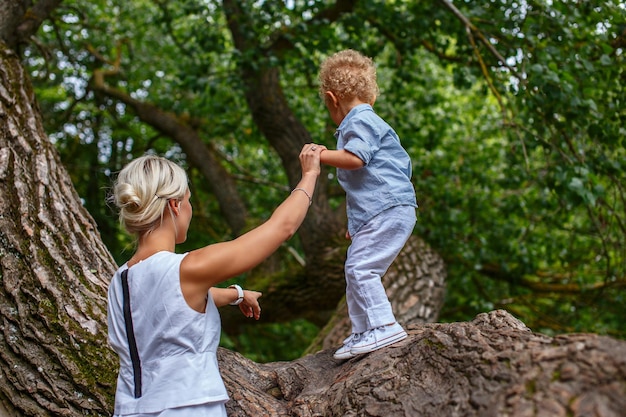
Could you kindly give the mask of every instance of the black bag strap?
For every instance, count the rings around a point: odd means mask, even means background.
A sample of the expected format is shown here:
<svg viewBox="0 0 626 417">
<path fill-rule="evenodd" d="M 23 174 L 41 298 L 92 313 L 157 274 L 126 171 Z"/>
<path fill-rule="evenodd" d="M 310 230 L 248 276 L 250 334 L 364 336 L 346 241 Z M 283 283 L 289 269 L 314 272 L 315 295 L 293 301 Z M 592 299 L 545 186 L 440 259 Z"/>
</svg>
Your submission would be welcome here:
<svg viewBox="0 0 626 417">
<path fill-rule="evenodd" d="M 131 313 L 130 302 L 130 296 L 128 282 L 128 268 L 122 272 L 121 276 L 123 291 L 123 308 L 126 332 L 133 368 L 135 389 L 134 390 L 134 395 L 136 399 L 142 396 L 141 368 L 141 364 L 138 352 L 134 331 Z"/>
</svg>

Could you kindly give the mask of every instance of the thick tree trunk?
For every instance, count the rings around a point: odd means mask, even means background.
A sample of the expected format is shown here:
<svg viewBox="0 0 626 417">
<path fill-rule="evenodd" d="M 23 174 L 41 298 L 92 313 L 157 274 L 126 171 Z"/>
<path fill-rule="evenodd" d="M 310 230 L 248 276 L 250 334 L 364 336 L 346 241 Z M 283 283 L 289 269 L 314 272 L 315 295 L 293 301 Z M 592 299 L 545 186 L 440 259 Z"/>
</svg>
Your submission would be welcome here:
<svg viewBox="0 0 626 417">
<path fill-rule="evenodd" d="M 0 382 L 0 398 L 26 415 L 106 415 L 110 405 L 117 359 L 106 346 L 106 286 L 116 266 L 101 240 L 93 220 L 83 208 L 53 145 L 47 140 L 29 80 L 17 55 L 0 42 L 0 274 L 2 281 L 0 292 L 0 361 L 3 367 Z"/>
<path fill-rule="evenodd" d="M 221 351 L 221 368 L 231 395 L 227 408 L 231 417 L 284 416 L 305 416 L 456 417 L 497 417 L 501 416 L 518 417 L 622 417 L 626 408 L 626 342 L 591 334 L 576 334 L 551 337 L 531 332 L 525 325 L 503 310 L 477 316 L 472 322 L 464 323 L 415 325 L 409 328 L 409 338 L 395 345 L 342 363 L 332 359 L 332 348 L 288 363 L 254 364 L 231 352 Z"/>
</svg>

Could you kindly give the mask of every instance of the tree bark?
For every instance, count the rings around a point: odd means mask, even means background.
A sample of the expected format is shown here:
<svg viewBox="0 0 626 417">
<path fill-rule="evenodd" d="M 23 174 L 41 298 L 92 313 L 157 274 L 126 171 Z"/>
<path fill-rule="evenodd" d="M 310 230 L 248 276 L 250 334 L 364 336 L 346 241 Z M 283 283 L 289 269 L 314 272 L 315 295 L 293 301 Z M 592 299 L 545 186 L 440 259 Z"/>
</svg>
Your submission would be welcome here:
<svg viewBox="0 0 626 417">
<path fill-rule="evenodd" d="M 591 334 L 573 334 L 554 337 L 534 333 L 507 312 L 500 310 L 478 315 L 472 322 L 416 325 L 408 327 L 409 337 L 395 345 L 343 362 L 334 361 L 331 348 L 288 363 L 255 364 L 232 352 L 220 350 L 221 369 L 231 396 L 226 408 L 230 417 L 283 416 L 310 417 L 314 416 L 447 417 L 535 416 L 540 417 L 622 417 L 626 408 L 626 342 Z"/>
<path fill-rule="evenodd" d="M 53 145 L 47 140 L 31 85 L 18 56 L 0 40 L 0 275 L 2 279 L 0 295 L 0 360 L 2 371 L 0 382 L 0 398 L 25 415 L 106 415 L 112 398 L 116 359 L 106 344 L 106 289 L 115 267 L 115 263 L 100 238 L 95 223 L 83 207 Z"/>
<path fill-rule="evenodd" d="M 30 37 L 36 32 L 43 21 L 49 16 L 50 12 L 60 4 L 62 0 L 40 0 L 35 2 L 18 0 L 2 0 L 0 3 L 0 39 L 14 51 L 19 44 L 28 43 Z"/>
</svg>

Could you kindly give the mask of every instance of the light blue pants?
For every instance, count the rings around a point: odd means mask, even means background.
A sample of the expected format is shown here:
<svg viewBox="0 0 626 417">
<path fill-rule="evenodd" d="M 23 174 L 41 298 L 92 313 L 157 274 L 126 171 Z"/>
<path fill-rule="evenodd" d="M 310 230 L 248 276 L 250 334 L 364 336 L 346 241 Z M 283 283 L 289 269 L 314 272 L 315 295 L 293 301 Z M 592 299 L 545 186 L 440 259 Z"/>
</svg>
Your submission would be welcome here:
<svg viewBox="0 0 626 417">
<path fill-rule="evenodd" d="M 412 232 L 416 221 L 416 215 L 415 208 L 411 206 L 397 206 L 386 210 L 375 217 L 361 228 L 355 236 L 351 236 L 352 241 L 347 252 L 347 259 L 345 265 L 346 287 L 346 297 L 353 333 L 359 333 L 391 323 L 396 321 L 382 282 L 382 278 L 405 244 Z"/>
</svg>

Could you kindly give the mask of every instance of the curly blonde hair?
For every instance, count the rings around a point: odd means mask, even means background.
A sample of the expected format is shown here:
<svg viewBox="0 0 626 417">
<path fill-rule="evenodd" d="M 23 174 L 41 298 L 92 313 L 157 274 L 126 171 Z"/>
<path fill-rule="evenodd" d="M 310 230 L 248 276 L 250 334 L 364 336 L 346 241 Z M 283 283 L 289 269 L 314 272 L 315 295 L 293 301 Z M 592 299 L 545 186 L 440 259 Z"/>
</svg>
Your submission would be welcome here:
<svg viewBox="0 0 626 417">
<path fill-rule="evenodd" d="M 376 79 L 376 68 L 371 58 L 367 57 L 356 51 L 348 49 L 336 53 L 324 60 L 320 67 L 319 78 L 319 91 L 320 97 L 324 98 L 324 94 L 329 91 L 336 95 L 339 100 L 350 99 L 356 98 L 364 102 L 370 103 L 377 97 L 379 90 Z"/>
<path fill-rule="evenodd" d="M 119 211 L 120 222 L 129 233 L 140 236 L 155 229 L 161 222 L 168 200 L 172 199 L 179 201 L 184 198 L 188 190 L 188 178 L 186 172 L 177 164 L 162 157 L 151 155 L 145 155 L 132 161 L 121 170 L 114 185 L 113 194 L 113 200 Z"/>
</svg>

